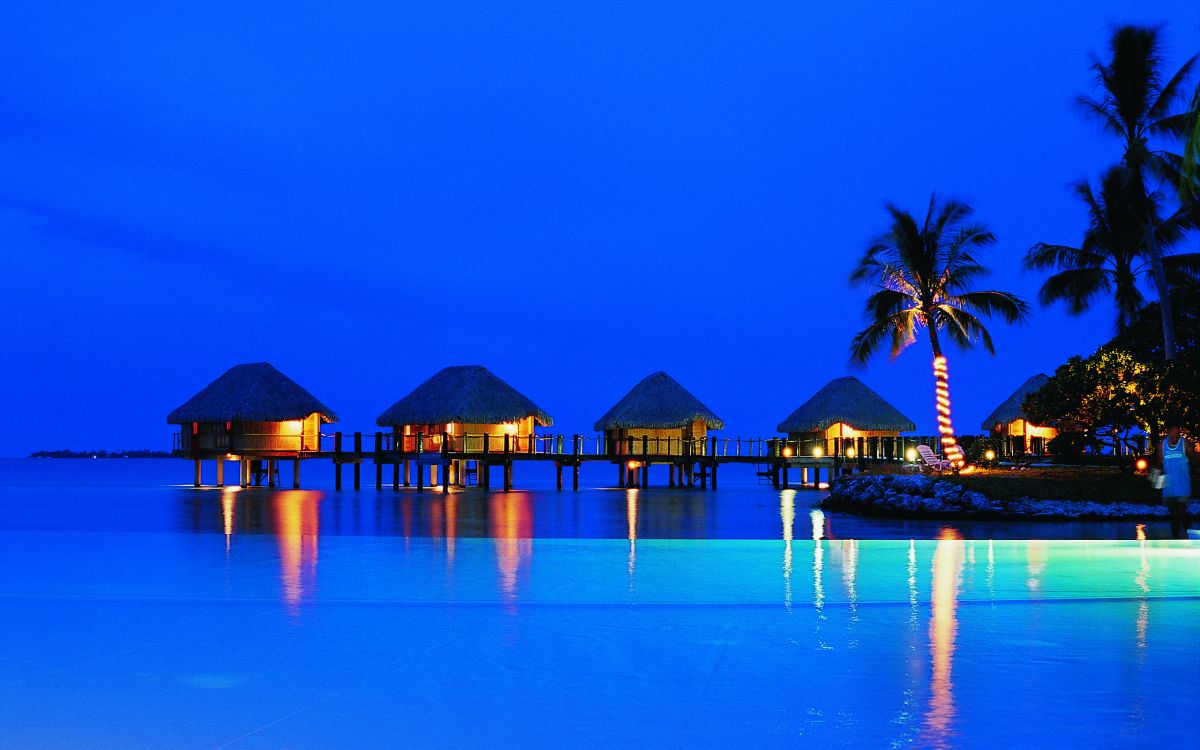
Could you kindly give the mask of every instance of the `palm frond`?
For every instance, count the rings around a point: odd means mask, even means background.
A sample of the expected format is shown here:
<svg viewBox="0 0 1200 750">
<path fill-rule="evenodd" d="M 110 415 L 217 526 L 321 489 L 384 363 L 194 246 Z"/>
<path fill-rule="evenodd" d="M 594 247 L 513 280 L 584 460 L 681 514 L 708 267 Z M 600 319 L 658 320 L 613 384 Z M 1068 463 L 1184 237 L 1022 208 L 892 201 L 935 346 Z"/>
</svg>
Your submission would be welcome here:
<svg viewBox="0 0 1200 750">
<path fill-rule="evenodd" d="M 1066 301 L 1070 314 L 1078 315 L 1085 311 L 1101 293 L 1109 293 L 1112 289 L 1110 273 L 1101 268 L 1069 268 L 1047 278 L 1039 291 L 1039 303 L 1047 306 L 1059 301 Z"/>
<path fill-rule="evenodd" d="M 1012 293 L 992 290 L 966 292 L 947 298 L 946 303 L 976 313 L 980 313 L 989 316 L 998 316 L 1011 324 L 1022 320 L 1029 315 L 1030 309 L 1028 304 Z"/>
</svg>

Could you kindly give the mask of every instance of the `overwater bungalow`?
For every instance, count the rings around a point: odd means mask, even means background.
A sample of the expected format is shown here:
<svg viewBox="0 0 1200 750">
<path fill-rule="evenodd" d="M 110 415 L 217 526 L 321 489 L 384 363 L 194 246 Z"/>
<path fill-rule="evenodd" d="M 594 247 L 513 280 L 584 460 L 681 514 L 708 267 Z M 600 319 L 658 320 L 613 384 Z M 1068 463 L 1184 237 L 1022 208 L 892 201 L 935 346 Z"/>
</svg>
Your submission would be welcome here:
<svg viewBox="0 0 1200 750">
<path fill-rule="evenodd" d="M 603 433 L 607 452 L 613 456 L 701 456 L 707 453 L 706 436 L 709 429 L 723 429 L 724 423 L 716 414 L 665 372 L 660 371 L 647 376 L 635 386 L 594 424 L 594 430 Z"/>
<path fill-rule="evenodd" d="M 982 429 L 990 435 L 1001 440 L 1001 453 L 1008 456 L 1030 454 L 1040 455 L 1046 452 L 1046 445 L 1049 440 L 1057 436 L 1057 430 L 1053 427 L 1035 424 L 1029 421 L 1022 405 L 1025 396 L 1040 389 L 1050 378 L 1044 374 L 1036 374 L 1027 380 L 991 413 L 983 422 Z"/>
<path fill-rule="evenodd" d="M 787 434 L 789 441 L 796 441 L 799 454 L 889 459 L 903 456 L 897 444 L 900 433 L 915 431 L 915 423 L 854 376 L 845 376 L 830 381 L 777 426 L 778 431 Z"/>
<path fill-rule="evenodd" d="M 527 397 L 484 367 L 476 365 L 444 367 L 382 413 L 376 421 L 379 426 L 391 428 L 393 444 L 407 452 L 440 451 L 445 440 L 450 450 L 470 452 L 531 452 L 535 438 L 535 427 L 553 425 L 553 418 Z M 467 476 L 457 461 L 449 467 L 451 484 L 464 484 Z M 436 481 L 436 465 L 430 465 L 431 483 Z M 409 469 L 406 461 L 406 482 Z"/>
<path fill-rule="evenodd" d="M 167 423 L 181 426 L 175 445 L 174 453 L 196 461 L 196 485 L 200 483 L 200 460 L 211 459 L 217 460 L 217 484 L 223 484 L 223 461 L 238 459 L 241 463 L 241 485 L 249 484 L 252 470 L 256 479 L 261 479 L 259 468 L 265 459 L 269 482 L 274 485 L 276 460 L 290 458 L 294 460 L 294 484 L 298 484 L 298 464 L 302 453 L 320 451 L 321 424 L 337 421 L 336 414 L 302 387 L 267 362 L 235 365 L 167 416 Z"/>
</svg>

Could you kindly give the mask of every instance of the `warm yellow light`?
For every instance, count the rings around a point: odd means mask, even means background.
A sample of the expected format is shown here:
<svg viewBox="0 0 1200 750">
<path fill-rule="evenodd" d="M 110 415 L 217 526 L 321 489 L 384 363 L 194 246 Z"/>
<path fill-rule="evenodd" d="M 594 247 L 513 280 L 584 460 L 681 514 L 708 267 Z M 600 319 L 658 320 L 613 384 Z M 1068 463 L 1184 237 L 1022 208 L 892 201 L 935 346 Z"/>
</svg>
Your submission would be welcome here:
<svg viewBox="0 0 1200 750">
<path fill-rule="evenodd" d="M 990 462 L 995 460 L 996 455 L 994 450 L 989 449 L 985 451 L 984 456 L 986 460 Z"/>
<path fill-rule="evenodd" d="M 785 446 L 783 449 L 782 454 L 785 457 L 793 457 L 794 453 L 793 449 L 789 446 Z"/>
<path fill-rule="evenodd" d="M 518 430 L 518 425 L 515 423 L 504 423 L 502 426 L 502 431 L 504 434 L 513 435 L 517 434 Z"/>
<path fill-rule="evenodd" d="M 631 460 L 627 462 L 628 469 L 633 470 L 639 468 L 639 462 Z"/>
<path fill-rule="evenodd" d="M 912 448 L 908 448 L 906 451 L 905 456 L 906 461 L 911 462 L 915 462 L 917 459 L 917 454 L 916 450 Z"/>
<path fill-rule="evenodd" d="M 846 458 L 850 459 L 854 459 L 856 456 L 856 451 L 854 447 L 850 447 L 846 449 L 845 454 Z"/>
<path fill-rule="evenodd" d="M 1148 467 L 1148 461 L 1144 458 L 1139 458 L 1136 462 L 1136 468 L 1138 472 L 1146 471 Z"/>
<path fill-rule="evenodd" d="M 824 452 L 822 448 L 818 446 L 813 449 L 812 455 L 817 458 L 822 457 Z"/>
</svg>

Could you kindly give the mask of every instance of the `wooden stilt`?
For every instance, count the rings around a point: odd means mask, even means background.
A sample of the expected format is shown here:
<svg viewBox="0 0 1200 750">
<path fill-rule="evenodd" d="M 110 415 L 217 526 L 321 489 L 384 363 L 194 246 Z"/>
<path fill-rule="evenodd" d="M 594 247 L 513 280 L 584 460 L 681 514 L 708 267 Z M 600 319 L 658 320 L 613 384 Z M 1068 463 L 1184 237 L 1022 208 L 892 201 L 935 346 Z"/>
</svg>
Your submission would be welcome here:
<svg viewBox="0 0 1200 750">
<path fill-rule="evenodd" d="M 411 486 L 411 466 L 409 460 L 405 459 L 403 462 L 403 486 L 407 487 Z"/>
<path fill-rule="evenodd" d="M 416 449 L 417 457 L 416 461 L 415 472 L 417 479 L 417 487 L 418 491 L 423 491 L 424 487 L 424 473 L 420 461 L 420 457 L 423 452 L 423 447 L 424 437 L 421 433 L 416 436 Z"/>
<path fill-rule="evenodd" d="M 445 494 L 449 492 L 449 480 L 450 478 L 449 465 L 447 464 L 442 466 L 441 472 L 442 488 L 442 493 Z"/>
<path fill-rule="evenodd" d="M 627 471 L 625 463 L 622 462 L 618 464 L 618 486 L 625 489 L 626 485 Z M 199 486 L 199 479 L 197 479 L 197 486 Z"/>
<path fill-rule="evenodd" d="M 276 459 L 267 459 L 266 464 L 267 471 L 268 487 L 273 488 L 276 486 L 276 476 L 277 472 L 276 467 Z"/>
<path fill-rule="evenodd" d="M 478 480 L 483 490 L 488 491 L 490 490 L 490 464 L 485 461 L 480 461 L 477 468 L 479 476 Z"/>
<path fill-rule="evenodd" d="M 560 461 L 555 463 L 556 471 L 556 487 L 557 491 L 562 491 L 563 487 L 563 467 Z"/>
<path fill-rule="evenodd" d="M 342 467 L 343 463 L 342 458 L 342 432 L 335 432 L 334 439 L 334 445 L 335 483 L 335 487 L 339 492 L 342 488 Z"/>
<path fill-rule="evenodd" d="M 202 466 L 200 460 L 194 460 L 194 487 L 201 487 L 202 477 Z"/>
<path fill-rule="evenodd" d="M 669 487 L 674 488 L 676 485 L 676 465 L 673 463 L 669 464 Z"/>
<path fill-rule="evenodd" d="M 513 465 L 511 461 L 506 461 L 504 467 L 504 491 L 507 492 L 512 489 L 512 475 Z"/>
<path fill-rule="evenodd" d="M 579 489 L 579 484 L 580 464 L 576 462 L 572 467 L 572 478 L 573 490 L 578 491 Z"/>
<path fill-rule="evenodd" d="M 782 480 L 781 484 L 783 489 L 787 489 L 789 485 L 789 468 L 786 462 L 782 467 Z"/>
<path fill-rule="evenodd" d="M 714 461 L 711 466 L 712 478 L 712 490 L 715 491 L 718 489 L 718 464 Z"/>
<path fill-rule="evenodd" d="M 219 458 L 216 462 L 216 487 L 224 487 L 224 458 Z"/>
<path fill-rule="evenodd" d="M 354 432 L 354 445 L 355 461 L 353 465 L 353 482 L 354 490 L 361 490 L 361 470 L 362 448 L 362 437 L 361 432 Z"/>
<path fill-rule="evenodd" d="M 400 482 L 400 473 L 401 465 L 399 459 L 391 465 L 393 469 L 392 486 L 394 491 L 398 490 Z"/>
<path fill-rule="evenodd" d="M 301 485 L 300 482 L 300 467 L 301 463 L 299 458 L 293 459 L 293 489 L 299 489 Z"/>
<path fill-rule="evenodd" d="M 374 457 L 376 481 L 376 491 L 382 490 L 383 478 L 383 465 L 381 461 L 382 447 L 382 433 L 377 431 L 375 434 L 375 446 Z"/>
<path fill-rule="evenodd" d="M 644 460 L 641 470 L 641 476 L 639 484 L 640 487 L 645 488 L 649 486 L 648 476 L 649 466 L 649 462 Z"/>
</svg>

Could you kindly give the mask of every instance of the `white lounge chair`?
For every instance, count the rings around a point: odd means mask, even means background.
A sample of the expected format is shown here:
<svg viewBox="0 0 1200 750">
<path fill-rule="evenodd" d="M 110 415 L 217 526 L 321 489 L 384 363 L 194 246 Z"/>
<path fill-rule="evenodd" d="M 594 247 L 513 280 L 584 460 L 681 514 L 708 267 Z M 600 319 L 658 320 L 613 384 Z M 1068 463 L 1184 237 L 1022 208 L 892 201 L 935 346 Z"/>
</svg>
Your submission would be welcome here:
<svg viewBox="0 0 1200 750">
<path fill-rule="evenodd" d="M 933 470 L 948 470 L 953 467 L 950 461 L 939 458 L 929 446 L 922 444 L 916 447 L 917 452 L 922 462 L 926 468 Z"/>
</svg>

